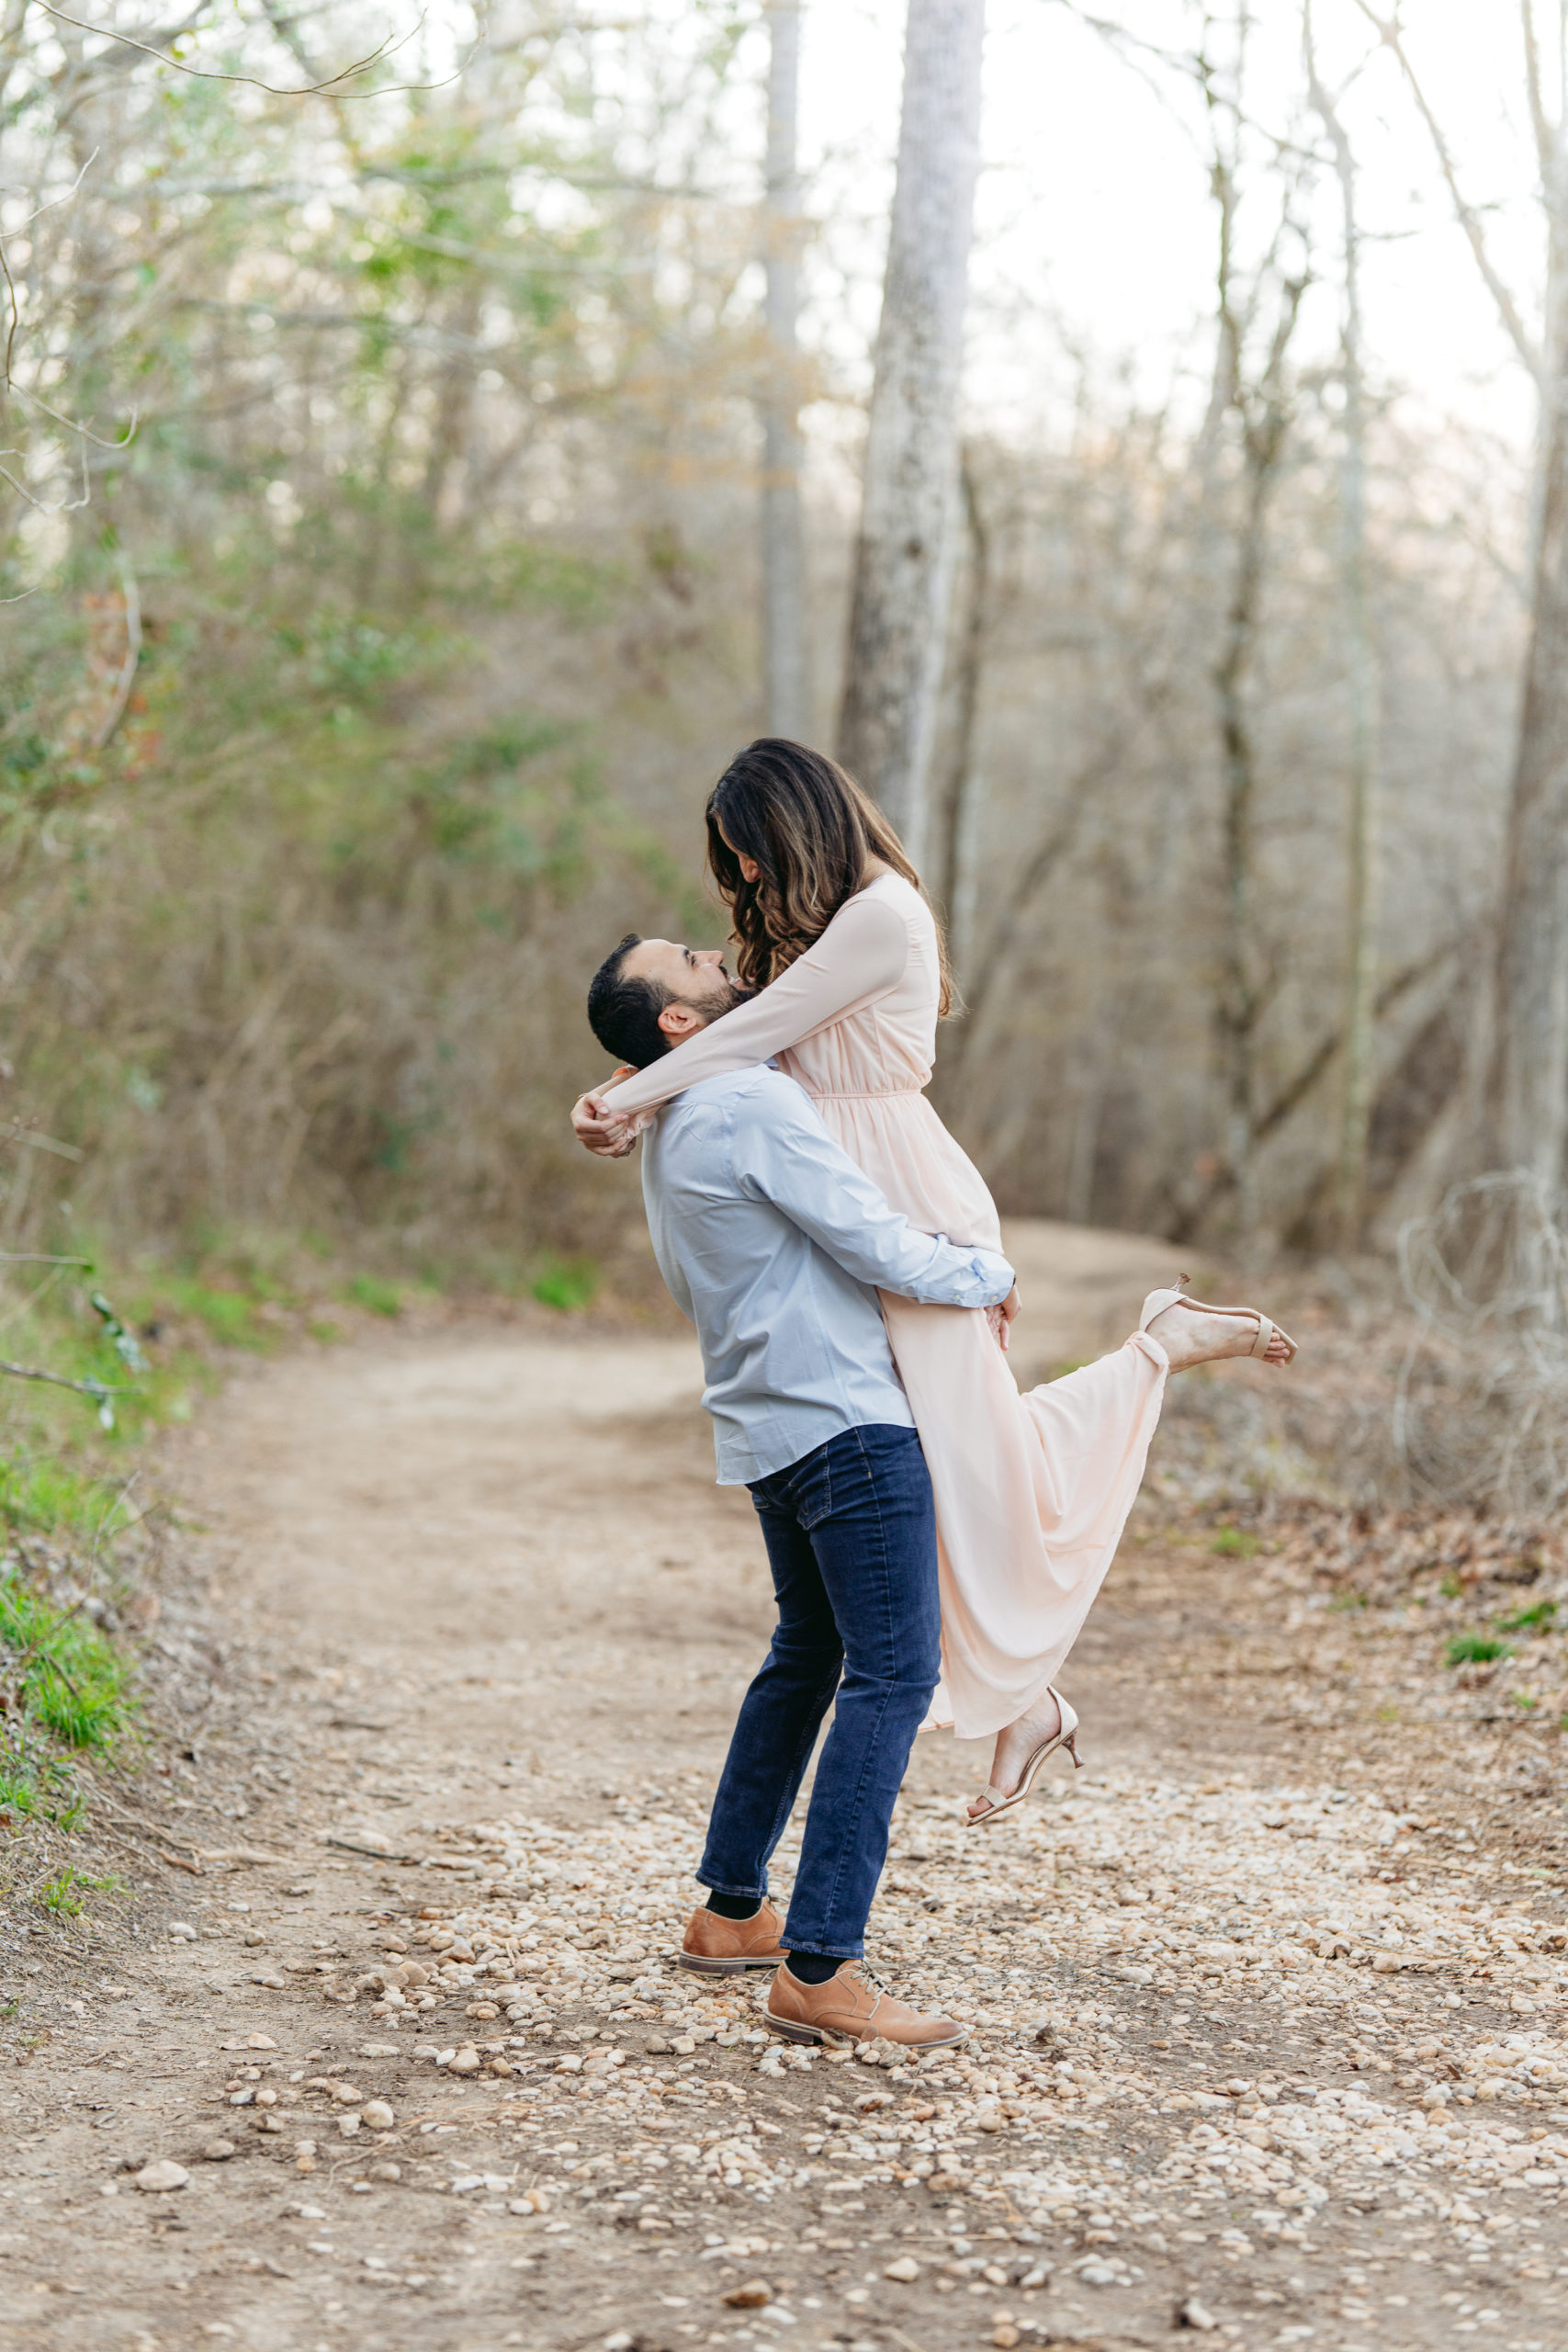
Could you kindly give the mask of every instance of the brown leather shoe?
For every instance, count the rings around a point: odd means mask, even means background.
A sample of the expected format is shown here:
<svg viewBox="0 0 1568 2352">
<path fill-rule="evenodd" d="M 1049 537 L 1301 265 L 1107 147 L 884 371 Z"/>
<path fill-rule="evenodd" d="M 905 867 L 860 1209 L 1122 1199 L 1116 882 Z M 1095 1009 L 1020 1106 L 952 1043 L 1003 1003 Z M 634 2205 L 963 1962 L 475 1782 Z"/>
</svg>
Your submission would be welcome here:
<svg viewBox="0 0 1568 2352">
<path fill-rule="evenodd" d="M 703 1906 L 694 1911 L 688 1924 L 677 1965 L 696 1973 L 716 1975 L 735 1974 L 752 1968 L 776 1968 L 785 1956 L 779 1940 L 783 1920 L 769 1900 L 763 1899 L 757 1914 L 747 1919 L 728 1920 Z"/>
<path fill-rule="evenodd" d="M 830 1980 L 817 1985 L 802 1984 L 785 1965 L 777 1969 L 763 2017 L 770 2030 L 795 2042 L 885 2040 L 918 2049 L 936 2050 L 960 2044 L 968 2039 L 967 2030 L 947 2017 L 920 2013 L 879 1987 L 862 1961 L 845 1961 Z"/>
</svg>

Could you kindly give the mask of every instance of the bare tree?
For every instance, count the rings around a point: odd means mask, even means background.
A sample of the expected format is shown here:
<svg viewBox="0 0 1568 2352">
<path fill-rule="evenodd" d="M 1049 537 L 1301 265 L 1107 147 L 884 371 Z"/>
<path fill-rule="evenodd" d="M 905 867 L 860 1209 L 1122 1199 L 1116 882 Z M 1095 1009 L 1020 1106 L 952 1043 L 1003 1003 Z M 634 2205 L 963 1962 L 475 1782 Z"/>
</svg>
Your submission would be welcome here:
<svg viewBox="0 0 1568 2352">
<path fill-rule="evenodd" d="M 1568 21 L 1558 12 L 1556 71 L 1548 75 L 1530 0 L 1519 0 L 1526 85 L 1536 150 L 1547 250 L 1540 333 L 1535 335 L 1491 256 L 1483 213 L 1461 189 L 1457 162 L 1405 45 L 1398 19 L 1357 3 L 1395 56 L 1428 132 L 1456 214 L 1508 336 L 1535 380 L 1539 394 L 1537 514 L 1529 640 L 1525 664 L 1497 919 L 1491 1049 L 1482 1088 L 1481 1157 L 1488 1165 L 1531 1173 L 1554 1192 L 1562 1184 L 1568 1143 L 1568 102 L 1551 110 L 1546 86 L 1568 84 Z"/>
<path fill-rule="evenodd" d="M 763 475 L 761 500 L 765 722 L 770 734 L 799 739 L 811 733 L 812 709 L 801 484 L 804 450 L 799 418 L 798 300 L 801 224 L 797 151 L 798 82 L 802 0 L 769 0 L 767 14 L 771 45 L 768 85 L 765 228 L 767 370 L 762 400 Z"/>
<path fill-rule="evenodd" d="M 949 598 L 957 449 L 957 410 L 978 152 L 984 0 L 908 0 L 897 168 L 869 424 L 840 742 L 843 761 L 886 808 L 918 860 L 924 847 L 930 770 Z"/>
<path fill-rule="evenodd" d="M 1270 503 L 1279 486 L 1294 406 L 1287 360 L 1308 277 L 1293 213 L 1294 185 L 1288 180 L 1278 225 L 1258 267 L 1244 276 L 1237 252 L 1242 164 L 1241 73 L 1248 19 L 1243 7 L 1237 13 L 1232 86 L 1227 92 L 1206 51 L 1197 60 L 1211 134 L 1210 179 L 1217 217 L 1215 364 L 1205 440 L 1217 450 L 1227 418 L 1235 418 L 1240 459 L 1237 507 L 1231 531 L 1231 571 L 1212 676 L 1221 752 L 1224 944 L 1215 1025 L 1225 1103 L 1225 1146 L 1244 1239 L 1257 1233 L 1259 1214 L 1256 1159 L 1258 1036 L 1273 985 L 1273 959 L 1260 943 L 1254 904 L 1258 762 L 1250 693 L 1264 592 Z M 1273 315 L 1259 342 L 1258 320 L 1271 301 Z"/>
<path fill-rule="evenodd" d="M 1303 0 L 1303 43 L 1310 100 L 1329 140 L 1340 195 L 1343 246 L 1341 374 L 1344 407 L 1341 466 L 1342 571 L 1350 708 L 1347 953 L 1336 1222 L 1342 1249 L 1358 1248 L 1364 1221 L 1369 1128 L 1375 1080 L 1375 1001 L 1377 986 L 1378 833 L 1380 691 L 1370 606 L 1366 502 L 1367 405 L 1362 351 L 1360 248 L 1355 155 L 1335 100 L 1318 73 L 1311 0 Z"/>
</svg>

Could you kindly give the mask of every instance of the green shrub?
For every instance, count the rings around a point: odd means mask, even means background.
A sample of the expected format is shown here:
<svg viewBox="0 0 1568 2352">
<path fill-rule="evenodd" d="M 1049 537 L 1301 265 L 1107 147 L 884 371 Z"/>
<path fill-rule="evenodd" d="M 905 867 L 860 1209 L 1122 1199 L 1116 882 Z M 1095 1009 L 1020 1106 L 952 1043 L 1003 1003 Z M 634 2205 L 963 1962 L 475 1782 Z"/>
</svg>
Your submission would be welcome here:
<svg viewBox="0 0 1568 2352">
<path fill-rule="evenodd" d="M 164 1281 L 158 1287 L 172 1309 L 202 1323 L 211 1339 L 220 1345 L 259 1351 L 268 1344 L 268 1334 L 256 1319 L 256 1308 L 261 1299 L 250 1292 L 212 1286 L 196 1277 L 174 1276 Z"/>
<path fill-rule="evenodd" d="M 563 1312 L 582 1309 L 592 1303 L 599 1286 L 600 1275 L 596 1261 L 587 1257 L 547 1259 L 529 1287 L 534 1299 Z"/>
<path fill-rule="evenodd" d="M 1505 1632 L 1543 1632 L 1553 1626 L 1557 1614 L 1557 1602 L 1546 1600 L 1498 1619 L 1499 1628 Z"/>
<path fill-rule="evenodd" d="M 122 1882 L 113 1875 L 93 1878 L 67 1865 L 44 1884 L 39 1894 L 39 1901 L 56 1917 L 77 1917 L 85 1908 L 83 1897 L 85 1893 L 117 1894 L 122 1891 Z"/>
<path fill-rule="evenodd" d="M 116 1490 L 74 1470 L 56 1456 L 17 1456 L 0 1463 L 0 1519 L 11 1528 L 94 1540 L 113 1524 Z"/>
<path fill-rule="evenodd" d="M 402 1312 L 402 1293 L 395 1283 L 367 1274 L 358 1274 L 344 1286 L 342 1295 L 347 1301 L 373 1313 L 388 1317 L 396 1317 Z"/>
<path fill-rule="evenodd" d="M 81 1615 L 58 1610 L 12 1573 L 0 1577 L 0 1662 L 11 1679 L 26 1714 L 68 1747 L 101 1751 L 110 1747 L 125 1728 L 132 1707 L 126 1691 L 127 1668 L 114 1647 L 98 1629 Z"/>
<path fill-rule="evenodd" d="M 1469 1664 L 1484 1664 L 1510 1657 L 1515 1654 L 1510 1646 L 1500 1639 L 1475 1634 L 1467 1634 L 1452 1637 L 1447 1645 L 1446 1662 L 1450 1668 Z"/>
<path fill-rule="evenodd" d="M 1211 1551 L 1215 1555 L 1248 1559 L 1256 1555 L 1261 1547 L 1261 1539 L 1255 1534 L 1234 1526 L 1225 1526 L 1217 1531 L 1210 1545 Z"/>
</svg>

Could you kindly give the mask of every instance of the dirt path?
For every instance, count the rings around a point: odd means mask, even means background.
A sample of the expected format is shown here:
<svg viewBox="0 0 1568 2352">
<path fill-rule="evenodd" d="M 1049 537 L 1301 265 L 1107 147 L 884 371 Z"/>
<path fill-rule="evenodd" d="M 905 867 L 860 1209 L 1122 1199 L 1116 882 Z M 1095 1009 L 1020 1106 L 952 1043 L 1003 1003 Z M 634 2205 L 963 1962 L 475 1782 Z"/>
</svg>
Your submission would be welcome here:
<svg viewBox="0 0 1568 2352">
<path fill-rule="evenodd" d="M 1386 1691 L 1419 1684 L 1418 1628 L 1325 1615 L 1284 1555 L 1184 1549 L 1134 1529 L 1068 1677 L 1086 1724 L 1089 1770 L 983 1838 L 959 1824 L 985 1755 L 939 1737 L 918 1747 L 873 1928 L 874 1955 L 905 1989 L 943 1996 L 975 2028 L 967 2051 L 918 2069 L 787 2054 L 758 2033 L 748 1996 L 694 1985 L 667 1969 L 733 1710 L 770 1623 L 762 1556 L 746 1497 L 716 1491 L 686 1341 L 475 1335 L 386 1343 L 279 1363 L 239 1380 L 181 1444 L 172 1475 L 205 1528 L 206 1594 L 168 1600 L 159 1638 L 186 1673 L 192 1736 L 148 1805 L 200 1869 L 160 1876 L 121 1926 L 39 1927 L 4 1966 L 18 2068 L 0 2076 L 0 2346 L 306 2352 L 784 2345 L 852 2352 L 1159 2342 L 1179 2324 L 1234 2345 L 1416 2346 L 1473 2334 L 1522 2352 L 1568 2345 L 1562 1907 L 1538 1856 L 1482 1814 L 1443 1722 L 1394 1722 Z M 1034 1377 L 1112 1340 L 1169 1252 L 1122 1238 L 1031 1227 L 1012 1238 L 1032 1306 L 1017 1364 Z"/>
</svg>

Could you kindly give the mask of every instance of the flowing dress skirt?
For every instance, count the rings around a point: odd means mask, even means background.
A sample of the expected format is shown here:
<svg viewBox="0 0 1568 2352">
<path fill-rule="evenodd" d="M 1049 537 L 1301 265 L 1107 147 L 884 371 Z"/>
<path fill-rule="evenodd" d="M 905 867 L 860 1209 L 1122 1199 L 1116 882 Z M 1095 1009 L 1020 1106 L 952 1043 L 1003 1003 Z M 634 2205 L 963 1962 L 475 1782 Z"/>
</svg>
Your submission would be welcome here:
<svg viewBox="0 0 1568 2352">
<path fill-rule="evenodd" d="M 931 1476 L 938 1523 L 943 1637 L 943 1680 L 930 1718 L 966 1738 L 992 1735 L 1020 1716 L 1059 1671 L 1100 1589 L 1143 1478 L 1148 1446 L 1159 1417 L 1168 1369 L 1164 1349 L 1144 1333 L 1098 1361 L 1021 1395 L 984 1312 L 922 1305 L 883 1294 L 884 1317 Z M 904 1089 L 867 1095 L 812 1093 L 837 1140 L 915 1226 L 957 1242 L 1000 1248 L 999 1220 L 985 1183 L 920 1092 Z"/>
</svg>

